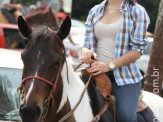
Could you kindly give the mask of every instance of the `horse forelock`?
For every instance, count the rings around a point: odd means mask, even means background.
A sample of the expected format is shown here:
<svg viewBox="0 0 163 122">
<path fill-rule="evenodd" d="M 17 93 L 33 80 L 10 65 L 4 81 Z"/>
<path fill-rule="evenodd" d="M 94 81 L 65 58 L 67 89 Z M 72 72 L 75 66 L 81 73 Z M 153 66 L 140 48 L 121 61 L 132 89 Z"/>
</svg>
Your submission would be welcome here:
<svg viewBox="0 0 163 122">
<path fill-rule="evenodd" d="M 51 39 L 48 41 L 52 40 L 55 41 L 56 32 L 54 31 L 52 31 L 54 30 L 49 27 L 45 25 L 46 26 L 42 25 L 40 26 L 39 26 L 33 29 L 31 36 L 31 40 L 37 40 L 37 38 L 43 38 L 40 40 L 44 40 Z"/>
<path fill-rule="evenodd" d="M 37 13 L 30 16 L 26 18 L 26 20 L 29 24 L 29 25 L 37 27 L 39 25 L 40 25 L 44 24 L 45 26 L 45 24 L 49 26 L 50 28 L 51 25 L 56 28 L 53 29 L 56 30 L 58 29 L 58 26 L 57 21 L 55 16 L 55 12 L 49 9 L 50 10 L 40 11 L 42 12 L 37 12 Z"/>
</svg>

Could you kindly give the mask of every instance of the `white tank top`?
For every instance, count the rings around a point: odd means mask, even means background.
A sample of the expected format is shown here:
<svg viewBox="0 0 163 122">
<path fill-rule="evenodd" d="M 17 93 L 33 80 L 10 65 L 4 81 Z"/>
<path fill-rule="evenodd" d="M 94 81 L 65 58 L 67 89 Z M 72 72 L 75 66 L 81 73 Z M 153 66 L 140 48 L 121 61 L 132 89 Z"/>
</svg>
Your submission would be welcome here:
<svg viewBox="0 0 163 122">
<path fill-rule="evenodd" d="M 114 23 L 110 24 L 104 24 L 98 21 L 94 26 L 94 30 L 95 36 L 97 40 L 97 47 L 96 51 L 97 55 L 97 61 L 104 62 L 105 62 L 105 63 L 110 61 L 114 59 L 115 53 L 114 55 L 115 51 L 115 47 L 116 37 L 118 32 L 120 28 L 122 18 L 122 16 L 119 20 Z"/>
</svg>

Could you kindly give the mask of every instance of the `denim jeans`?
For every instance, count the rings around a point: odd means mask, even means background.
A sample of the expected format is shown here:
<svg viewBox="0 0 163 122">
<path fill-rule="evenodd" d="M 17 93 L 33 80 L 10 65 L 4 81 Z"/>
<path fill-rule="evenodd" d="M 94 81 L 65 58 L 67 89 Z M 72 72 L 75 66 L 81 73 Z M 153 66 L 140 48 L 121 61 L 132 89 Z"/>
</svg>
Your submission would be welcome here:
<svg viewBox="0 0 163 122">
<path fill-rule="evenodd" d="M 138 101 L 140 93 L 141 85 L 141 83 L 140 82 L 135 84 L 129 84 L 121 86 L 118 86 L 116 82 L 115 83 L 115 79 L 113 73 L 114 72 L 108 72 L 106 73 L 110 79 L 112 83 L 112 95 L 114 95 L 116 99 L 116 110 L 118 122 L 137 122 L 137 113 L 136 113 Z"/>
</svg>

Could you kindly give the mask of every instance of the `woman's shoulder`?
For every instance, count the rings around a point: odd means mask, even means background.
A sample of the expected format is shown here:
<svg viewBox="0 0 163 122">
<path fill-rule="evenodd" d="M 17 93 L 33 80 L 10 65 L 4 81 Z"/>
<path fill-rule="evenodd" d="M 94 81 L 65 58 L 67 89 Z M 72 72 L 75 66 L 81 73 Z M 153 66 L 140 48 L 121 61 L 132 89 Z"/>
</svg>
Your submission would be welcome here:
<svg viewBox="0 0 163 122">
<path fill-rule="evenodd" d="M 138 13 L 142 13 L 146 12 L 145 8 L 139 4 L 138 3 L 134 3 L 136 4 L 134 5 L 132 10 L 134 10 L 132 11 Z"/>
<path fill-rule="evenodd" d="M 91 8 L 92 9 L 88 12 L 90 13 L 97 13 L 104 5 L 106 1 L 101 2 L 100 4 L 98 4 Z"/>
<path fill-rule="evenodd" d="M 131 12 L 135 20 L 136 19 L 137 21 L 137 18 L 142 19 L 147 19 L 148 22 L 150 22 L 150 19 L 147 12 L 146 11 L 144 7 L 137 3 L 132 7 L 133 8 L 128 10 L 130 10 L 129 14 Z"/>
</svg>

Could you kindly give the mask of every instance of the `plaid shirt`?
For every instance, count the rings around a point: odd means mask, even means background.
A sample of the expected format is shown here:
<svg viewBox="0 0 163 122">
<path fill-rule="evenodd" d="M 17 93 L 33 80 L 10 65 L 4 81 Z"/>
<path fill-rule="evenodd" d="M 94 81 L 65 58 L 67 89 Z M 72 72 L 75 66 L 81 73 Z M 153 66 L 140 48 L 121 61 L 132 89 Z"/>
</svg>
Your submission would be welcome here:
<svg viewBox="0 0 163 122">
<path fill-rule="evenodd" d="M 146 31 L 150 22 L 149 18 L 144 8 L 138 4 L 137 3 L 133 6 L 131 6 L 123 0 L 123 1 L 119 9 L 122 14 L 123 18 L 122 19 L 120 29 L 116 37 L 115 60 L 116 59 L 125 54 L 131 50 L 135 50 L 141 53 L 143 53 L 143 51 L 146 47 L 147 43 Z M 97 42 L 96 38 L 94 34 L 94 24 L 103 16 L 104 12 L 105 5 L 107 1 L 108 0 L 104 0 L 101 4 L 97 5 L 90 10 L 86 23 L 85 22 L 86 27 L 85 40 L 84 47 L 86 47 L 95 52 L 96 52 L 96 46 Z M 132 62 L 132 63 L 126 65 L 122 67 L 114 69 L 114 76 L 116 81 L 119 86 L 127 84 L 131 84 L 138 83 L 143 78 L 136 64 L 136 62 Z"/>
</svg>

